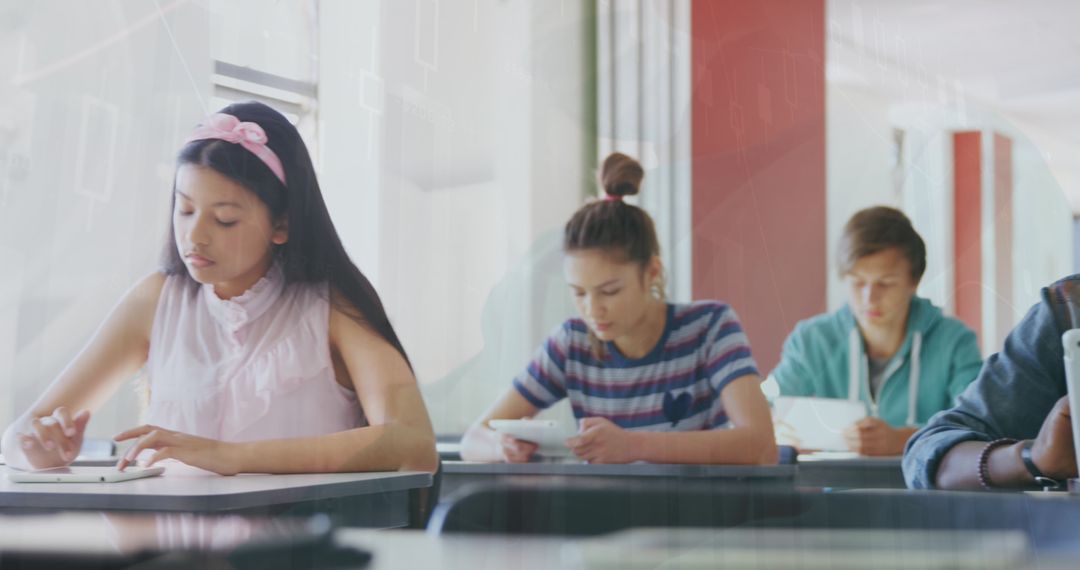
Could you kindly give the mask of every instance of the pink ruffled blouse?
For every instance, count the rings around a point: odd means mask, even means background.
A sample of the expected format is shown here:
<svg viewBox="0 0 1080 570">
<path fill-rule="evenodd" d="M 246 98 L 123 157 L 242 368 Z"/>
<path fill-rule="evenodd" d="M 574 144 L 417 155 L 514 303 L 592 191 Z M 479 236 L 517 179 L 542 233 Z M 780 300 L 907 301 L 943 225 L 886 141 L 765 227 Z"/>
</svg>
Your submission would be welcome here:
<svg viewBox="0 0 1080 570">
<path fill-rule="evenodd" d="M 285 288 L 282 270 L 277 264 L 245 294 L 226 301 L 216 296 L 211 285 L 191 288 L 186 277 L 170 276 L 165 280 L 154 319 L 147 367 L 150 392 L 146 423 L 202 437 L 234 442 L 322 435 L 367 425 L 355 393 L 336 382 L 330 351 L 328 285 L 292 284 Z"/>
</svg>

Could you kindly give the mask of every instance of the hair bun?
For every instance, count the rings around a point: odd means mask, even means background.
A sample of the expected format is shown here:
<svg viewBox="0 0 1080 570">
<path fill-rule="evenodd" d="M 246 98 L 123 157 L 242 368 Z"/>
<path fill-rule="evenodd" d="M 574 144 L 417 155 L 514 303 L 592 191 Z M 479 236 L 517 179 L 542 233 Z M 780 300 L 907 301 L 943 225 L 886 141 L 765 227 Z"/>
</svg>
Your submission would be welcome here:
<svg viewBox="0 0 1080 570">
<path fill-rule="evenodd" d="M 640 186 L 644 176 L 644 172 L 639 162 L 630 156 L 616 152 L 611 154 L 604 160 L 600 174 L 600 184 L 607 195 L 620 197 L 639 194 Z"/>
</svg>

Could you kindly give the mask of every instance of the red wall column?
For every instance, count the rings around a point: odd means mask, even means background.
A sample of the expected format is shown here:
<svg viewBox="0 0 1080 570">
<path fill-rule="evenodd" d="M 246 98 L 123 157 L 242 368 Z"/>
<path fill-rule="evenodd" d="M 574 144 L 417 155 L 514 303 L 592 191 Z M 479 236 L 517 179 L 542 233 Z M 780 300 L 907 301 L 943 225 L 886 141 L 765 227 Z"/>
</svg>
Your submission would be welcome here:
<svg viewBox="0 0 1080 570">
<path fill-rule="evenodd" d="M 1012 140 L 1008 137 L 995 133 L 993 153 L 994 157 L 994 196 L 995 282 L 995 332 L 994 345 L 988 348 L 995 352 L 1000 350 L 1008 333 L 1016 323 L 1013 302 L 1013 221 L 1012 211 L 1013 189 Z"/>
<path fill-rule="evenodd" d="M 783 341 L 797 321 L 826 310 L 826 268 L 824 0 L 692 0 L 692 98 L 693 294 L 696 299 L 714 298 L 729 302 L 741 317 L 763 375 L 776 365 Z"/>
<path fill-rule="evenodd" d="M 976 332 L 981 347 L 983 343 L 982 324 L 982 263 L 981 240 L 982 149 L 980 132 L 958 132 L 953 134 L 954 208 L 954 256 L 955 274 L 954 285 L 956 316 Z"/>
</svg>

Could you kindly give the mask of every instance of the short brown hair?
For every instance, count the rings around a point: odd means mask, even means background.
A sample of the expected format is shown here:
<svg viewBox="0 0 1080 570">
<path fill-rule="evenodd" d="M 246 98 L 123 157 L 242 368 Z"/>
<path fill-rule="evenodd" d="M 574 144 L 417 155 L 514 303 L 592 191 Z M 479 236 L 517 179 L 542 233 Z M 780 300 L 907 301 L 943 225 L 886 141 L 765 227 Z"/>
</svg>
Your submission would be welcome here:
<svg viewBox="0 0 1080 570">
<path fill-rule="evenodd" d="M 900 210 L 890 207 L 878 206 L 862 210 L 854 214 L 846 224 L 837 250 L 838 270 L 841 275 L 846 275 L 860 258 L 894 247 L 899 249 L 911 264 L 911 275 L 915 282 L 919 282 L 926 269 L 926 249 L 924 241 L 914 229 L 909 219 Z"/>
</svg>

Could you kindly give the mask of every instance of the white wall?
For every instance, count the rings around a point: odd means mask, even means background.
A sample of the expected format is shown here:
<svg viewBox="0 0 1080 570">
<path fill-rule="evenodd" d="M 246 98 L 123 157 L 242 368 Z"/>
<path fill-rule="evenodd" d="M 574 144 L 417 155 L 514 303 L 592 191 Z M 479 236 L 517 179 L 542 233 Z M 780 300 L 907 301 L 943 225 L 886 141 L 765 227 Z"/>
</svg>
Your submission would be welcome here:
<svg viewBox="0 0 1080 570">
<path fill-rule="evenodd" d="M 828 84 L 826 91 L 826 164 L 827 180 L 826 197 L 827 307 L 831 312 L 846 303 L 845 291 L 837 271 L 836 245 L 839 241 L 845 222 L 858 210 L 875 205 L 900 206 L 899 199 L 892 190 L 890 162 L 892 127 L 888 114 L 888 103 L 883 97 L 872 91 L 851 86 Z"/>
<path fill-rule="evenodd" d="M 459 433 L 510 385 L 546 332 L 573 313 L 552 239 L 580 203 L 586 182 L 592 178 L 582 159 L 592 140 L 582 118 L 585 112 L 584 10 L 581 5 L 540 2 L 508 3 L 492 0 L 462 5 L 424 2 L 383 4 L 382 29 L 406 30 L 380 41 L 380 64 L 385 82 L 386 106 L 379 132 L 385 147 L 379 165 L 379 289 L 423 385 L 428 406 L 439 432 Z"/>
<path fill-rule="evenodd" d="M 1021 145 L 1014 139 L 1014 173 L 1013 230 L 1014 236 L 1013 261 L 1013 317 L 1018 320 L 1039 300 L 1040 289 L 1058 279 L 1076 272 L 1072 262 L 1075 245 L 1072 232 L 1073 216 L 1069 201 L 1059 180 L 1048 166 L 1039 147 L 1026 140 Z"/>
<path fill-rule="evenodd" d="M 1030 128 L 1004 111 L 970 100 L 961 108 L 953 103 L 905 101 L 882 90 L 835 80 L 827 85 L 827 148 L 828 164 L 827 229 L 830 268 L 835 267 L 835 247 L 847 218 L 856 210 L 877 204 L 898 206 L 906 212 L 927 244 L 927 270 L 918 292 L 952 314 L 954 308 L 952 131 L 977 130 L 1002 133 L 1013 140 L 1013 272 L 1012 317 L 1015 324 L 1037 300 L 1040 288 L 1072 272 L 1072 217 L 1069 203 L 1053 170 L 1046 164 L 1044 148 L 1033 139 Z M 990 186 L 985 187 L 983 199 L 984 282 L 992 284 L 996 258 Z M 996 340 L 1007 331 L 998 331 L 992 286 L 984 290 L 983 323 L 984 353 L 989 354 L 1000 349 Z M 892 190 L 891 138 L 894 127 L 906 132 L 903 186 L 899 197 Z M 834 270 L 829 275 L 829 307 L 831 311 L 845 302 L 842 285 Z"/>
<path fill-rule="evenodd" d="M 596 118 L 598 137 L 599 161 L 615 150 L 635 157 L 642 165 L 645 175 L 640 194 L 626 200 L 647 210 L 654 223 L 665 273 L 666 296 L 670 301 L 683 302 L 691 301 L 692 287 L 691 174 L 692 168 L 691 135 L 691 2 L 687 0 L 661 0 L 645 3 L 627 2 L 598 4 L 596 18 L 597 101 Z"/>
<path fill-rule="evenodd" d="M 940 2 L 931 7 L 909 3 L 854 0 L 828 0 L 826 71 L 827 80 L 828 230 L 830 261 L 846 217 L 857 209 L 877 203 L 901 206 L 927 243 L 928 268 L 918 291 L 951 314 L 954 308 L 952 132 L 964 130 L 984 132 L 982 237 L 983 247 L 983 349 L 988 354 L 995 351 L 1006 331 L 998 330 L 997 311 L 1008 310 L 1014 323 L 1037 301 L 1040 288 L 1072 272 L 1073 248 L 1072 213 L 1079 210 L 1065 198 L 1080 180 L 1075 160 L 1080 148 L 1070 125 L 1073 85 L 1056 81 L 1061 71 L 1047 63 L 1068 52 L 1058 40 L 1060 35 L 1034 23 L 1060 13 L 1063 6 L 1046 6 L 1037 14 L 1016 3 L 1003 3 L 994 9 L 970 11 L 958 3 Z M 994 248 L 995 224 L 992 197 L 992 147 L 986 144 L 995 132 L 1011 138 L 1013 145 L 1013 293 L 1002 305 L 992 284 L 1000 254 Z M 906 131 L 901 195 L 892 194 L 891 132 L 895 127 Z M 844 301 L 839 279 L 833 274 L 829 282 L 829 308 L 835 309 Z M 1040 29 L 1036 35 L 1014 34 L 1016 30 Z M 966 39 L 963 45 L 955 43 L 958 29 Z"/>
<path fill-rule="evenodd" d="M 274 74 L 278 76 L 296 80 L 309 81 L 315 78 L 315 65 L 322 54 L 317 51 L 318 31 L 318 12 L 323 9 L 323 1 L 293 0 L 285 2 L 266 2 L 262 0 L 203 0 L 209 13 L 210 36 L 212 40 L 212 55 L 216 59 Z M 369 1 L 356 2 L 359 11 L 376 4 Z M 356 34 L 363 38 L 367 34 Z"/>
<path fill-rule="evenodd" d="M 318 125 L 320 156 L 319 165 L 320 186 L 335 226 L 349 255 L 367 277 L 378 287 L 380 282 L 379 265 L 380 254 L 379 241 L 380 206 L 379 167 L 383 145 L 380 135 L 385 105 L 384 82 L 379 57 L 381 2 L 342 0 L 323 0 L 318 3 L 319 36 L 318 57 L 319 92 Z"/>
<path fill-rule="evenodd" d="M 912 142 L 922 147 L 922 152 L 913 152 L 911 186 L 905 186 L 905 207 L 928 244 L 928 271 L 919 291 L 951 311 L 955 305 L 953 294 L 953 182 L 951 133 L 960 130 L 980 130 L 983 134 L 983 176 L 982 215 L 983 273 L 982 342 L 985 355 L 998 351 L 1008 330 L 998 330 L 998 310 L 1010 310 L 1010 322 L 1015 324 L 1038 299 L 1041 288 L 1071 273 L 1073 249 L 1072 234 L 1072 216 L 1066 194 L 1043 158 L 1043 149 L 1031 139 L 1026 127 L 1003 111 L 975 102 L 968 104 L 962 116 L 937 113 L 931 105 L 895 105 L 893 116 L 900 125 L 921 125 Z M 999 254 L 993 246 L 997 230 L 993 207 L 993 132 L 1010 137 L 1013 147 L 1013 242 L 1012 246 L 1013 290 L 1003 309 L 993 286 Z"/>
<path fill-rule="evenodd" d="M 211 0 L 171 3 L 115 0 L 91 4 L 63 2 L 7 3 L 0 10 L 0 47 L 13 57 L 0 59 L 0 264 L 0 425 L 27 408 L 87 340 L 112 305 L 138 277 L 154 270 L 165 237 L 174 155 L 189 128 L 217 104 L 210 89 L 214 57 L 294 79 L 318 81 L 317 169 L 328 206 L 349 253 L 379 290 L 413 360 L 440 428 L 460 431 L 520 370 L 543 335 L 573 312 L 562 280 L 557 238 L 562 225 L 579 204 L 594 175 L 585 162 L 594 144 L 587 118 L 585 36 L 589 3 L 505 2 L 495 0 L 395 2 L 331 0 L 277 4 Z M 128 385 L 91 422 L 90 436 L 108 437 L 138 420 L 135 393 Z"/>
<path fill-rule="evenodd" d="M 187 128 L 202 116 L 209 72 L 208 21 L 205 8 L 196 3 L 163 5 L 160 15 L 152 3 L 129 1 L 86 3 L 49 1 L 5 4 L 0 10 L 0 47 L 9 57 L 0 58 L 0 165 L 0 284 L 0 424 L 5 425 L 30 405 L 80 349 L 116 301 L 137 278 L 154 270 L 165 237 L 174 153 Z M 127 385 L 94 417 L 87 431 L 91 437 L 109 437 L 137 421 L 134 391 Z"/>
<path fill-rule="evenodd" d="M 927 251 L 927 267 L 917 293 L 929 299 L 951 315 L 955 309 L 954 280 L 954 233 L 952 131 L 972 128 L 968 125 L 951 122 L 952 108 L 920 103 L 893 102 L 890 106 L 890 122 L 905 132 L 903 179 L 901 194 L 901 205 L 924 240 Z"/>
<path fill-rule="evenodd" d="M 827 214 L 828 310 L 835 310 L 847 302 L 841 277 L 836 272 L 836 248 L 847 220 L 858 210 L 877 205 L 885 205 L 899 208 L 907 214 L 927 245 L 927 269 L 917 292 L 948 311 L 952 311 L 952 211 L 951 139 L 945 125 L 928 118 L 942 111 L 931 106 L 891 100 L 888 94 L 869 87 L 831 81 L 826 88 L 827 114 Z M 896 179 L 894 129 L 903 130 L 904 136 L 899 185 Z"/>
</svg>

